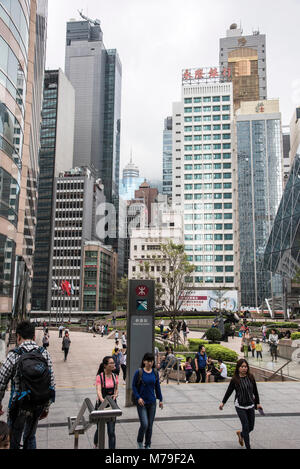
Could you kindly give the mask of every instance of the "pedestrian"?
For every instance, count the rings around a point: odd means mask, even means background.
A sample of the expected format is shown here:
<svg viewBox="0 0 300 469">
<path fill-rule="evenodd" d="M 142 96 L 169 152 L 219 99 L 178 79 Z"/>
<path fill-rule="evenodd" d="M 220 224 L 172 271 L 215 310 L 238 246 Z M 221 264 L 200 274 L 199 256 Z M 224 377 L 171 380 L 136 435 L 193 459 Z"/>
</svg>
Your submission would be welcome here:
<svg viewBox="0 0 300 469">
<path fill-rule="evenodd" d="M 96 336 L 97 330 L 95 324 L 94 324 L 92 328 L 93 336 L 94 339 Z"/>
<path fill-rule="evenodd" d="M 62 349 L 64 352 L 64 361 L 67 361 L 67 359 L 70 347 L 71 341 L 68 333 L 65 333 L 65 335 L 62 342 Z"/>
<path fill-rule="evenodd" d="M 46 349 L 38 346 L 35 341 L 35 326 L 28 321 L 18 324 L 16 330 L 17 348 L 8 353 L 6 360 L 0 370 L 0 417 L 3 413 L 2 402 L 9 382 L 11 382 L 11 393 L 9 406 L 8 423 L 10 430 L 10 449 L 20 449 L 23 434 L 23 449 L 36 449 L 36 432 L 39 421 L 44 419 L 48 416 L 50 405 L 55 399 L 55 386 L 52 362 L 49 354 Z M 30 393 L 30 401 L 28 398 Z"/>
<path fill-rule="evenodd" d="M 114 360 L 115 365 L 115 369 L 113 373 L 119 376 L 120 372 L 121 364 L 121 358 L 122 354 L 119 349 L 119 348 L 116 347 L 113 352 L 112 356 Z"/>
<path fill-rule="evenodd" d="M 103 338 L 104 337 L 105 329 L 104 325 L 102 325 L 101 328 L 101 337 Z"/>
<path fill-rule="evenodd" d="M 256 344 L 256 352 L 257 360 L 259 360 L 259 357 L 262 361 L 262 349 L 263 351 L 262 345 L 259 339 L 257 339 Z"/>
<path fill-rule="evenodd" d="M 115 367 L 115 363 L 113 357 L 105 357 L 99 368 L 96 379 L 97 399 L 96 409 L 98 409 L 104 401 L 107 396 L 110 396 L 116 403 L 118 395 L 118 389 L 119 383 L 118 376 L 114 373 Z M 109 449 L 113 451 L 116 447 L 116 443 L 115 426 L 116 423 L 115 419 L 107 421 L 107 428 L 109 444 Z M 94 437 L 94 442 L 96 449 L 98 445 L 98 428 Z"/>
<path fill-rule="evenodd" d="M 183 336 L 184 340 L 184 344 L 186 343 L 188 332 L 189 334 L 189 330 L 186 322 L 184 319 L 182 326 Z"/>
<path fill-rule="evenodd" d="M 65 326 L 61 325 L 59 327 L 59 338 L 62 338 L 63 334 L 64 327 Z"/>
<path fill-rule="evenodd" d="M 164 332 L 164 330 L 165 320 L 164 322 L 163 318 L 160 323 L 160 332 L 162 336 Z"/>
<path fill-rule="evenodd" d="M 264 326 L 263 324 L 262 329 L 263 342 L 266 343 L 266 339 L 268 338 L 266 338 L 267 328 L 265 324 Z"/>
<path fill-rule="evenodd" d="M 244 358 L 248 358 L 248 354 L 250 346 L 251 338 L 249 333 L 246 329 L 246 331 L 243 336 L 242 341 L 242 348 L 241 350 L 244 354 Z"/>
<path fill-rule="evenodd" d="M 242 431 L 236 431 L 241 447 L 245 444 L 247 449 L 251 449 L 250 442 L 250 433 L 254 430 L 255 422 L 255 409 L 262 409 L 256 383 L 254 376 L 250 373 L 250 369 L 247 361 L 241 358 L 237 363 L 234 375 L 232 379 L 222 402 L 218 409 L 223 410 L 224 406 L 234 391 L 236 392 L 235 401 L 236 412 L 242 424 Z"/>
<path fill-rule="evenodd" d="M 10 432 L 9 427 L 7 424 L 7 423 L 0 421 L 0 450 L 8 450 L 10 447 Z"/>
<path fill-rule="evenodd" d="M 45 332 L 42 340 L 42 344 L 45 349 L 47 349 L 49 346 L 49 336 L 45 330 Z"/>
<path fill-rule="evenodd" d="M 184 366 L 185 373 L 186 377 L 186 383 L 189 383 L 191 378 L 193 374 L 192 361 L 192 357 L 187 357 L 186 362 Z"/>
<path fill-rule="evenodd" d="M 121 343 L 122 341 L 122 345 L 123 349 L 125 347 L 127 347 L 127 339 L 126 334 L 124 331 L 122 334 Z"/>
<path fill-rule="evenodd" d="M 213 362 L 211 357 L 208 357 L 207 360 L 207 365 L 206 382 L 209 383 L 210 381 L 210 376 L 211 376 L 215 377 L 218 373 L 218 371 L 215 366 Z"/>
<path fill-rule="evenodd" d="M 132 388 L 135 402 L 136 402 L 138 414 L 140 422 L 140 427 L 137 438 L 138 448 L 143 450 L 143 443 L 145 437 L 145 449 L 151 449 L 151 443 L 153 427 L 156 411 L 156 400 L 159 399 L 159 407 L 163 410 L 163 399 L 159 380 L 159 376 L 155 366 L 154 354 L 146 353 L 143 358 L 141 368 L 135 372 L 132 384 Z"/>
<path fill-rule="evenodd" d="M 228 378 L 227 372 L 227 368 L 226 364 L 223 363 L 222 358 L 219 358 L 218 361 L 219 369 L 216 368 L 217 373 L 215 374 L 214 379 L 215 382 L 221 382 Z"/>
<path fill-rule="evenodd" d="M 235 332 L 236 328 L 234 323 L 232 323 L 231 326 L 230 325 L 232 339 L 236 338 L 235 337 Z"/>
<path fill-rule="evenodd" d="M 206 382 L 206 375 L 207 357 L 205 347 L 200 345 L 199 348 L 197 355 L 196 353 L 195 361 L 195 365 L 197 377 L 196 383 L 199 383 L 201 379 L 202 384 Z"/>
<path fill-rule="evenodd" d="M 251 350 L 252 354 L 252 357 L 255 358 L 256 343 L 255 342 L 253 338 L 250 343 Z"/>
<path fill-rule="evenodd" d="M 123 347 L 121 354 L 120 360 L 120 364 L 123 374 L 123 381 L 126 382 L 127 368 L 127 348 L 125 347 Z"/>
<path fill-rule="evenodd" d="M 116 345 L 119 340 L 119 333 L 117 330 L 115 333 L 115 341 Z"/>
<path fill-rule="evenodd" d="M 271 351 L 272 361 L 278 362 L 277 361 L 277 349 L 279 341 L 278 335 L 274 329 L 271 332 L 271 333 L 268 340 L 270 345 L 270 353 Z"/>
</svg>

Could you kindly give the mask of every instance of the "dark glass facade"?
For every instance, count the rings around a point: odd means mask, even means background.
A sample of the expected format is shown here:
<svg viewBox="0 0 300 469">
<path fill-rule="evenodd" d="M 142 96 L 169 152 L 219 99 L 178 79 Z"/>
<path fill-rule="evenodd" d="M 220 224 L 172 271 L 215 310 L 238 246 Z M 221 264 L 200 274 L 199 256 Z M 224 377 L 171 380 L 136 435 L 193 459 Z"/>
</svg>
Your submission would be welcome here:
<svg viewBox="0 0 300 469">
<path fill-rule="evenodd" d="M 252 120 L 237 121 L 238 188 L 239 225 L 240 276 L 241 290 L 241 305 L 251 307 L 259 307 L 265 299 L 272 297 L 272 290 L 279 291 L 279 279 L 274 278 L 264 267 L 264 253 L 274 221 L 282 193 L 282 165 L 281 142 L 281 124 L 280 119 L 267 119 L 257 120 Z"/>
<path fill-rule="evenodd" d="M 56 134 L 58 91 L 58 71 L 48 71 L 45 73 L 44 96 L 42 114 L 41 137 L 41 145 L 39 157 L 40 174 L 38 188 L 39 197 L 38 204 L 38 212 L 36 234 L 36 242 L 34 266 L 33 294 L 32 305 L 33 310 L 43 311 L 47 310 L 48 284 L 50 272 L 49 271 L 52 228 L 53 197 L 54 191 L 55 156 L 56 150 Z"/>
<path fill-rule="evenodd" d="M 300 272 L 300 146 L 295 157 L 279 208 L 277 213 L 272 231 L 265 251 L 264 262 L 265 269 L 283 276 L 290 279 L 294 279 L 295 275 Z"/>
</svg>

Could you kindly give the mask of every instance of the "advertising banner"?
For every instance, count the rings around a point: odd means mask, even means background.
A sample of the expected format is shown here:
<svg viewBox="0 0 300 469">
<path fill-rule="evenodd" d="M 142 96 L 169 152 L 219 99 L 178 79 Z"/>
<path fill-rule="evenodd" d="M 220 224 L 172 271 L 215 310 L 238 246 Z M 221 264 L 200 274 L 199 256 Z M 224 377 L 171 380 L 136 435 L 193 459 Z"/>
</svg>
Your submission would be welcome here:
<svg viewBox="0 0 300 469">
<path fill-rule="evenodd" d="M 182 311 L 211 312 L 216 309 L 220 309 L 228 311 L 236 312 L 238 308 L 238 294 L 237 290 L 210 290 L 204 291 L 197 290 L 199 291 L 186 291 L 181 295 L 180 300 L 182 301 L 180 309 Z"/>
</svg>

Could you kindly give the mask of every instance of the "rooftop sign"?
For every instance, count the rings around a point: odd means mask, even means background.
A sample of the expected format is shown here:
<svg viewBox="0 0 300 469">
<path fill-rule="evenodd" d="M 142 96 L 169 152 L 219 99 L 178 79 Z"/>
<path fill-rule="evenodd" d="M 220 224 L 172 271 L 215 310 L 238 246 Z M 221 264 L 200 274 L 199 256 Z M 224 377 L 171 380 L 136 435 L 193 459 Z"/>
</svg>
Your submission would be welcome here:
<svg viewBox="0 0 300 469">
<path fill-rule="evenodd" d="M 182 80 L 183 84 L 197 84 L 205 82 L 230 82 L 232 77 L 231 68 L 209 67 L 204 68 L 192 69 L 187 69 L 183 70 L 182 75 Z"/>
</svg>

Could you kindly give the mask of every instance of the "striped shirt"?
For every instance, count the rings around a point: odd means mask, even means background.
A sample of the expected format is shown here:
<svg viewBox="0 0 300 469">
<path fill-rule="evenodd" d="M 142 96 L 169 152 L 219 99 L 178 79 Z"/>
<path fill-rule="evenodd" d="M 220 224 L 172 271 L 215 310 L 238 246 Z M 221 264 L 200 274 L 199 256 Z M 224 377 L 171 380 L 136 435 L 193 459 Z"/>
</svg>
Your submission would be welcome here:
<svg viewBox="0 0 300 469">
<path fill-rule="evenodd" d="M 18 378 L 16 375 L 17 364 L 20 357 L 21 356 L 12 351 L 8 353 L 8 354 L 5 362 L 0 369 L 0 405 L 4 397 L 5 393 L 10 380 L 11 382 L 11 399 L 14 399 L 20 391 L 20 383 Z M 55 384 L 52 361 L 48 352 L 44 348 L 42 355 L 47 361 L 51 378 L 51 386 L 55 391 Z M 25 349 L 28 353 L 33 350 L 38 350 L 40 347 L 33 341 L 28 340 L 24 342 L 18 347 Z M 49 402 L 45 409 L 49 408 L 52 402 Z"/>
<path fill-rule="evenodd" d="M 226 404 L 231 395 L 234 391 L 236 392 L 235 401 L 235 406 L 239 408 L 248 409 L 252 408 L 256 406 L 260 403 L 259 396 L 255 380 L 254 378 L 252 379 L 248 377 L 250 376 L 246 376 L 240 379 L 239 384 L 232 379 L 223 400 L 223 404 Z"/>
</svg>

